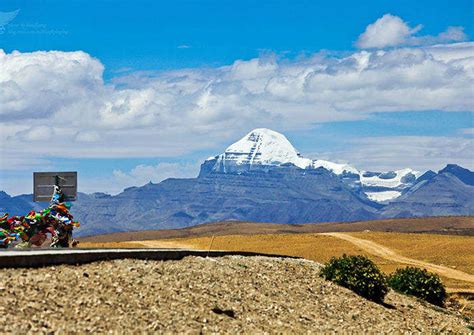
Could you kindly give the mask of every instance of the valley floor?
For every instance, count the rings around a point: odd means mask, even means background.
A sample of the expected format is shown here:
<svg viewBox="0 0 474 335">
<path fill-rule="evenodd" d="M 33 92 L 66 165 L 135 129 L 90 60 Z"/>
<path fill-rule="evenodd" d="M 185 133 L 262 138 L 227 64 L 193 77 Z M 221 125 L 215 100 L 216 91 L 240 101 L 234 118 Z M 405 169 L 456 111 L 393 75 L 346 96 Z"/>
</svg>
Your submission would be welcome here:
<svg viewBox="0 0 474 335">
<path fill-rule="evenodd" d="M 430 234 L 414 234 L 375 232 L 357 232 L 353 233 L 288 234 L 239 235 L 219 236 L 208 236 L 172 239 L 98 243 L 94 242 L 82 242 L 80 247 L 120 247 L 179 248 L 250 251 L 291 256 L 297 256 L 324 263 L 334 256 L 339 256 L 343 254 L 362 254 L 371 258 L 387 273 L 392 271 L 399 267 L 409 265 L 423 267 L 440 275 L 444 280 L 451 291 L 474 291 L 474 237 Z"/>
</svg>

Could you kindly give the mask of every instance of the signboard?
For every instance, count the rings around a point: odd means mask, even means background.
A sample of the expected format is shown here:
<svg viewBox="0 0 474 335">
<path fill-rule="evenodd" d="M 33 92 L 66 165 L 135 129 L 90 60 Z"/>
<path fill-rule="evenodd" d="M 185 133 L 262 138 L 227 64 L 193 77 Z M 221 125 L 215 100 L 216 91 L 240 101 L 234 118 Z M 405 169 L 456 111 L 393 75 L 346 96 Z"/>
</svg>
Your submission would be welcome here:
<svg viewBox="0 0 474 335">
<path fill-rule="evenodd" d="M 75 201 L 77 198 L 77 172 L 33 172 L 34 186 L 34 202 L 49 202 L 53 195 L 55 186 L 59 186 L 64 195 L 64 201 Z"/>
</svg>

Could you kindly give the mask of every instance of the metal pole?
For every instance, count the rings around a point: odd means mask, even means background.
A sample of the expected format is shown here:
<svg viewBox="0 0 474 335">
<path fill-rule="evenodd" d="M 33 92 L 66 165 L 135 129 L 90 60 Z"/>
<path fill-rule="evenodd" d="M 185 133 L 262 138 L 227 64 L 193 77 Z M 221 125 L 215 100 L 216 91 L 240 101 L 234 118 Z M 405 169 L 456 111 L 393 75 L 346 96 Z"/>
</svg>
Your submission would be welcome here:
<svg viewBox="0 0 474 335">
<path fill-rule="evenodd" d="M 206 258 L 207 257 L 208 257 L 210 253 L 212 246 L 215 236 L 214 234 L 212 237 L 212 238 L 208 251 Z"/>
</svg>

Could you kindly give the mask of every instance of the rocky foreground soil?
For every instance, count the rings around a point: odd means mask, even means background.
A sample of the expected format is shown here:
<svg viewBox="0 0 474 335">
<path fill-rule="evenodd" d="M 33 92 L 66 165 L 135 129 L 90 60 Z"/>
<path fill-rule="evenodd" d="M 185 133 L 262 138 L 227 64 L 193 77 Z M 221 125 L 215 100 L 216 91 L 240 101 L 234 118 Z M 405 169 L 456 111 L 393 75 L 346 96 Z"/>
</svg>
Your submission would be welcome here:
<svg viewBox="0 0 474 335">
<path fill-rule="evenodd" d="M 69 333 L 80 332 L 111 333 L 176 332 L 199 333 L 291 333 L 354 332 L 358 333 L 407 332 L 435 333 L 439 332 L 472 333 L 466 321 L 453 312 L 435 307 L 412 298 L 391 292 L 386 297 L 384 306 L 366 300 L 345 289 L 318 277 L 320 265 L 310 261 L 282 258 L 250 257 L 233 256 L 213 259 L 192 257 L 179 261 L 156 261 L 124 260 L 101 262 L 78 266 L 60 266 L 35 269 L 0 269 L 0 333 Z"/>
</svg>

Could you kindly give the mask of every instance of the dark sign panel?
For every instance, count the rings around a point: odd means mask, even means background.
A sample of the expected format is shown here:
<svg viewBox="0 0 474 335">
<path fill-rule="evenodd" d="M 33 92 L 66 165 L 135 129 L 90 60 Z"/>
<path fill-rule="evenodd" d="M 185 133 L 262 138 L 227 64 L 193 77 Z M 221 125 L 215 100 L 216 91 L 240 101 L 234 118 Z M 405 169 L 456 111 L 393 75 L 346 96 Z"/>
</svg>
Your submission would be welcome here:
<svg viewBox="0 0 474 335">
<path fill-rule="evenodd" d="M 65 197 L 64 201 L 75 201 L 77 198 L 77 172 L 33 172 L 34 186 L 34 201 L 39 202 L 49 202 L 54 192 L 54 187 L 59 186 Z"/>
</svg>

